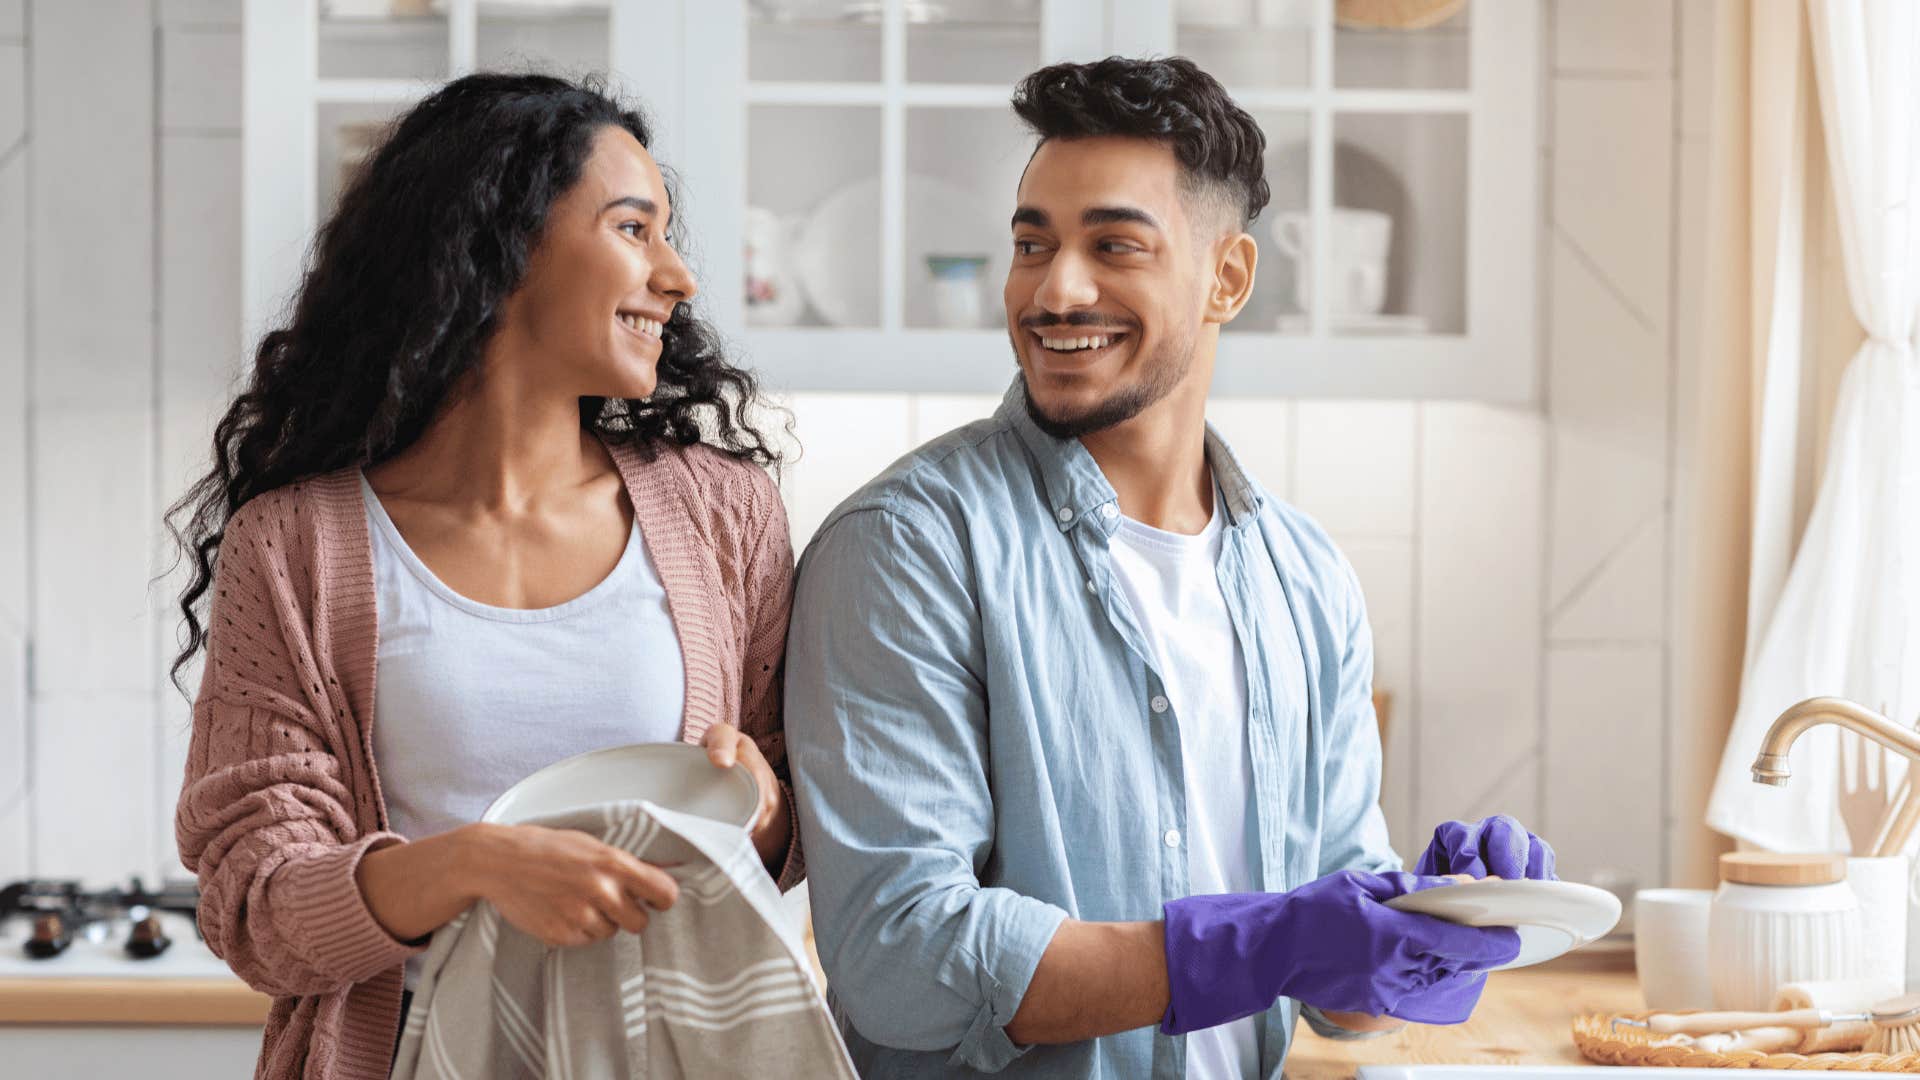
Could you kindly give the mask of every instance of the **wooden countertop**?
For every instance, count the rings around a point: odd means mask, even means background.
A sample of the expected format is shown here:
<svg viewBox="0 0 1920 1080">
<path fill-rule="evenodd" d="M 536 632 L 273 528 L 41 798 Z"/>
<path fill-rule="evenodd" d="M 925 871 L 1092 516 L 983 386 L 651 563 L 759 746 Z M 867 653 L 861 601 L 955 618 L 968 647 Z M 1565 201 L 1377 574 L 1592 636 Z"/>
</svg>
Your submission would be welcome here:
<svg viewBox="0 0 1920 1080">
<path fill-rule="evenodd" d="M 0 979 L 0 1024 L 152 1024 L 218 1026 L 264 1026 L 271 999 L 232 979 L 178 978 L 145 978 L 40 977 Z"/>
<path fill-rule="evenodd" d="M 1540 966 L 1490 975 L 1482 999 L 1468 1023 L 1452 1026 L 1409 1025 L 1395 1034 L 1354 1042 L 1328 1040 L 1315 1035 L 1303 1021 L 1299 1026 L 1283 1071 L 1290 1080 L 1328 1080 L 1355 1076 L 1358 1066 L 1376 1064 L 1537 1065 L 1587 1065 L 1572 1042 L 1571 1023 L 1577 1015 L 1600 1011 L 1629 1011 L 1644 1008 L 1634 971 L 1631 950 L 1612 948 L 1603 943 Z"/>
<path fill-rule="evenodd" d="M 1471 1021 L 1454 1027 L 1411 1025 L 1392 1035 L 1359 1042 L 1329 1041 L 1314 1034 L 1301 1022 L 1284 1071 L 1291 1080 L 1324 1080 L 1353 1077 L 1359 1065 L 1391 1063 L 1460 1064 L 1583 1064 L 1569 1034 L 1572 1018 L 1585 1012 L 1634 1010 L 1643 1007 L 1629 951 L 1596 946 L 1540 967 L 1493 974 Z M 271 999 L 233 980 L 196 979 L 0 978 L 0 1024 L 161 1024 L 217 1026 L 263 1025 Z"/>
</svg>

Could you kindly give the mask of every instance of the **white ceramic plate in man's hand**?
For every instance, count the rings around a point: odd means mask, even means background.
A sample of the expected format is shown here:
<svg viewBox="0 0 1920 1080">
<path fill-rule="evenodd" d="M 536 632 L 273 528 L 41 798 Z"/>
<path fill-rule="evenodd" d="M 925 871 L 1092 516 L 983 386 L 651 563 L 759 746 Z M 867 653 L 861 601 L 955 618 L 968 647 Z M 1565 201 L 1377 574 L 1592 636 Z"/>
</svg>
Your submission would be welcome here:
<svg viewBox="0 0 1920 1080">
<path fill-rule="evenodd" d="M 759 807 L 758 785 L 743 765 L 722 770 L 711 763 L 704 748 L 682 743 L 655 743 L 616 747 L 583 753 L 540 769 L 508 789 L 487 808 L 481 821 L 512 825 L 560 812 L 620 801 L 649 800 L 668 809 L 750 827 Z"/>
<path fill-rule="evenodd" d="M 1521 950 L 1514 960 L 1493 970 L 1503 970 L 1541 963 L 1588 944 L 1606 935 L 1620 919 L 1621 906 L 1617 896 L 1596 887 L 1572 882 L 1524 880 L 1484 879 L 1422 890 L 1386 901 L 1386 906 L 1408 912 L 1429 915 L 1456 923 L 1475 927 L 1512 926 L 1520 936 Z"/>
</svg>

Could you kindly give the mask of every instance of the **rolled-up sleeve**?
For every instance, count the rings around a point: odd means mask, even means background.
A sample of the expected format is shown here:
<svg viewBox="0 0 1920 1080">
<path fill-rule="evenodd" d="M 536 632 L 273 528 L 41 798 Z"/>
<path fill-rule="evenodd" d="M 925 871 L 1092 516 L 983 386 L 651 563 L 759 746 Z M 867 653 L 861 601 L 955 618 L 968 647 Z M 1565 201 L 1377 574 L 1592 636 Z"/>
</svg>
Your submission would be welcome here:
<svg viewBox="0 0 1920 1080">
<path fill-rule="evenodd" d="M 1005 1034 L 1049 942 L 1067 914 L 1057 906 L 979 881 L 994 845 L 996 821 L 987 765 L 988 714 L 982 638 L 970 566 L 951 530 L 902 509 L 853 510 L 827 526 L 801 561 L 788 646 L 785 716 L 800 822 L 809 862 L 816 941 L 830 985 L 855 1030 L 872 1043 L 905 1050 L 950 1051 L 953 1064 L 998 1072 L 1024 1051 Z"/>
<path fill-rule="evenodd" d="M 1372 700 L 1373 645 L 1360 583 L 1350 565 L 1341 557 L 1332 594 L 1344 598 L 1339 647 L 1338 686 L 1327 714 L 1325 761 L 1338 765 L 1328 771 L 1321 837 L 1320 877 L 1348 868 L 1377 873 L 1402 869 L 1402 860 L 1392 848 L 1385 819 L 1379 803 L 1382 757 L 1378 724 Z"/>
</svg>

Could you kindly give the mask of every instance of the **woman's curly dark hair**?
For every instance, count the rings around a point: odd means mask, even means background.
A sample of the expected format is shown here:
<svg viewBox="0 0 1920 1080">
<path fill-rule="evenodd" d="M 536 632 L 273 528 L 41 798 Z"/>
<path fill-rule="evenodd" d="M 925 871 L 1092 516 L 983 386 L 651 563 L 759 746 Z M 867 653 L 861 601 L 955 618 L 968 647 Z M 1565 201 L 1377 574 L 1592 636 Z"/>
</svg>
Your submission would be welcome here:
<svg viewBox="0 0 1920 1080">
<path fill-rule="evenodd" d="M 289 323 L 264 335 L 254 355 L 250 379 L 216 426 L 211 467 L 167 513 L 168 528 L 193 573 L 178 602 L 186 624 L 183 645 L 171 668 L 175 682 L 208 637 L 198 609 L 210 588 L 227 521 L 246 502 L 274 488 L 329 471 L 381 462 L 414 442 L 480 361 L 506 299 L 520 286 L 553 204 L 579 179 L 600 130 L 619 126 L 646 147 L 652 136 L 644 117 L 610 98 L 596 81 L 577 82 L 536 74 L 475 74 L 447 83 L 405 114 L 341 194 L 335 211 L 318 232 Z M 779 462 L 773 443 L 747 420 L 761 404 L 755 376 L 727 361 L 719 335 L 681 303 L 663 328 L 657 390 L 647 400 L 583 398 L 581 422 L 609 442 L 630 444 L 649 456 L 662 444 L 708 443 L 737 458 L 767 466 Z"/>
<path fill-rule="evenodd" d="M 1237 105 L 1218 81 L 1185 57 L 1134 59 L 1115 56 L 1087 63 L 1061 63 L 1038 69 L 1018 83 L 1011 100 L 1014 111 L 1041 141 L 1112 135 L 1150 139 L 1168 144 L 1183 167 L 1183 185 L 1188 196 L 1218 196 L 1236 215 L 1239 230 L 1251 226 L 1271 198 L 1264 167 L 1265 136 L 1253 118 Z"/>
</svg>

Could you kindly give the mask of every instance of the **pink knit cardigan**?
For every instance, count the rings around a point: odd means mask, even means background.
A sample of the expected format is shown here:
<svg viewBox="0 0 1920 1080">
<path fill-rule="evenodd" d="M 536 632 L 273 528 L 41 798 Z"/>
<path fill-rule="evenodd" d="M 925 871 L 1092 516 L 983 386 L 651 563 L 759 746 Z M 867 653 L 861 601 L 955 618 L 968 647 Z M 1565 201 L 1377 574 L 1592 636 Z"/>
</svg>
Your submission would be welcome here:
<svg viewBox="0 0 1920 1080">
<path fill-rule="evenodd" d="M 372 917 L 356 884 L 356 866 L 365 851 L 394 843 L 372 754 L 378 626 L 367 520 L 355 470 L 344 470 L 280 488 L 250 501 L 231 518 L 220 550 L 209 617 L 209 643 L 176 825 L 179 853 L 202 887 L 199 922 L 209 944 L 248 985 L 273 996 L 257 1077 L 386 1078 L 396 1038 L 404 961 L 424 947 L 396 940 Z M 780 712 L 782 663 L 790 601 L 792 554 L 783 507 L 767 474 L 704 446 L 663 448 L 651 462 L 627 447 L 612 448 L 666 594 L 686 666 L 682 739 L 696 743 L 713 723 L 730 721 L 752 736 L 784 784 L 787 773 Z M 785 889 L 804 875 L 797 822 L 779 879 Z"/>
</svg>

